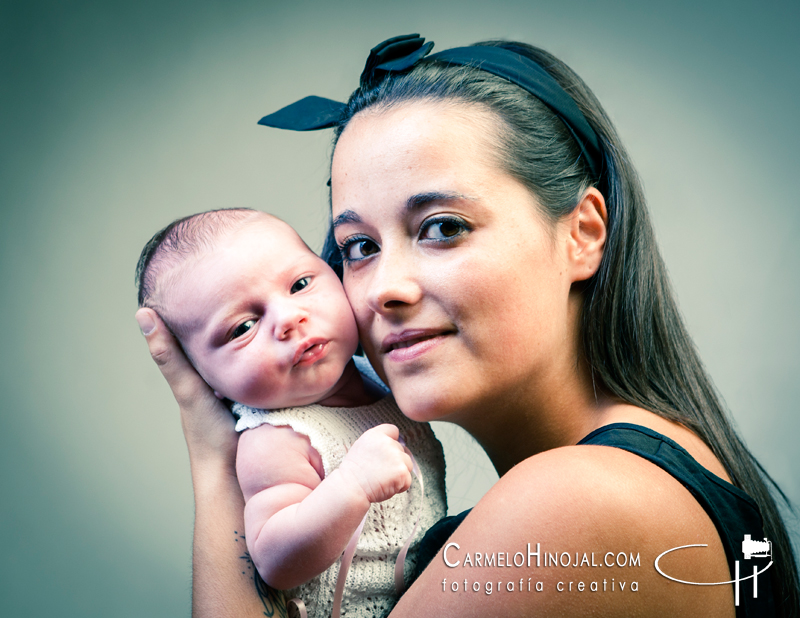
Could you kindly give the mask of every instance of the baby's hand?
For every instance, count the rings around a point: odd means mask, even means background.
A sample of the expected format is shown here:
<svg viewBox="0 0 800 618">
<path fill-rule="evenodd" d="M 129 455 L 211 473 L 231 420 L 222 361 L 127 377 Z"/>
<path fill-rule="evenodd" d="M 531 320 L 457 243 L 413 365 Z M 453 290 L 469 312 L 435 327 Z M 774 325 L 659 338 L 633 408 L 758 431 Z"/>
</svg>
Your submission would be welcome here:
<svg viewBox="0 0 800 618">
<path fill-rule="evenodd" d="M 364 492 L 370 503 L 381 502 L 409 489 L 412 482 L 411 474 L 413 467 L 411 459 L 398 440 L 400 432 L 396 426 L 389 424 L 383 424 L 367 431 L 358 438 L 342 461 L 339 470 L 345 475 L 355 480 Z"/>
</svg>

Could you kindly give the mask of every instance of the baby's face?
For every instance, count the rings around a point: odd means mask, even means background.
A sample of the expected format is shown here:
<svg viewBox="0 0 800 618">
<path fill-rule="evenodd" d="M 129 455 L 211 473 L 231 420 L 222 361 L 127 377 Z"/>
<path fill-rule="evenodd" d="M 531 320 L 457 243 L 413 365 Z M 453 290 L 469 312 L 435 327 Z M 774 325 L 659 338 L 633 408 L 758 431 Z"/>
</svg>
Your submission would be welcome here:
<svg viewBox="0 0 800 618">
<path fill-rule="evenodd" d="M 253 407 L 274 408 L 304 405 L 322 400 L 333 391 L 357 346 L 358 338 L 355 321 L 340 281 L 328 265 L 307 248 L 292 228 L 283 222 L 263 217 L 226 236 L 210 251 L 179 266 L 176 286 L 171 286 L 165 298 L 171 320 L 180 325 L 182 343 L 200 374 L 219 395 Z"/>
</svg>

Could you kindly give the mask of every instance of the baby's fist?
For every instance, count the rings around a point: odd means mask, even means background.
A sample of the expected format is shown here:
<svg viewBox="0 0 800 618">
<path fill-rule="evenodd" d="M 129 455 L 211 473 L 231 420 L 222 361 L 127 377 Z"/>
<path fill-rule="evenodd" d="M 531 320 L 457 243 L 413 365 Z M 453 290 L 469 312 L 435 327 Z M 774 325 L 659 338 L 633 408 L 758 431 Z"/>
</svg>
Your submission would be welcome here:
<svg viewBox="0 0 800 618">
<path fill-rule="evenodd" d="M 340 465 L 341 472 L 356 481 L 370 503 L 385 501 L 396 494 L 408 490 L 411 485 L 413 465 L 410 456 L 406 453 L 402 444 L 398 441 L 399 431 L 395 425 L 384 424 L 365 431 L 352 446 Z"/>
</svg>

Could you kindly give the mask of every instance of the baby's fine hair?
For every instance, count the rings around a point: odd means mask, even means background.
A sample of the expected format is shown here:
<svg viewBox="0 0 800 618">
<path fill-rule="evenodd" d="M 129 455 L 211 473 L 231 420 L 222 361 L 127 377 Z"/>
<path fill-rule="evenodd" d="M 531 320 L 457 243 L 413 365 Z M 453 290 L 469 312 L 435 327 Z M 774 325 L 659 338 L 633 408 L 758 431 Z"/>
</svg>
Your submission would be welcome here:
<svg viewBox="0 0 800 618">
<path fill-rule="evenodd" d="M 163 308 L 159 306 L 162 299 L 158 298 L 159 280 L 165 274 L 191 257 L 212 249 L 215 243 L 223 236 L 237 229 L 253 218 L 260 216 L 269 216 L 262 212 L 247 208 L 234 208 L 207 211 L 175 220 L 154 235 L 143 248 L 136 267 L 135 280 L 138 291 L 138 306 L 154 308 L 165 319 Z"/>
</svg>

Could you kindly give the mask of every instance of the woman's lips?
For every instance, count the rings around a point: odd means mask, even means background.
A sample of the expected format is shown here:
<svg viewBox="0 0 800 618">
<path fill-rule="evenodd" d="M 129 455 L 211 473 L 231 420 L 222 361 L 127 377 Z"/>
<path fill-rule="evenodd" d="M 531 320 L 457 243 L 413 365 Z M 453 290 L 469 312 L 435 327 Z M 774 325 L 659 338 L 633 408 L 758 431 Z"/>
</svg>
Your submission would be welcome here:
<svg viewBox="0 0 800 618">
<path fill-rule="evenodd" d="M 436 347 L 445 340 L 447 336 L 454 334 L 450 331 L 434 330 L 411 330 L 396 334 L 390 335 L 383 340 L 382 350 L 387 358 L 394 362 L 402 362 L 414 359 Z"/>
<path fill-rule="evenodd" d="M 304 342 L 299 346 L 295 354 L 293 366 L 305 366 L 313 364 L 327 354 L 328 348 L 328 341 L 323 339 L 315 339 Z"/>
</svg>

